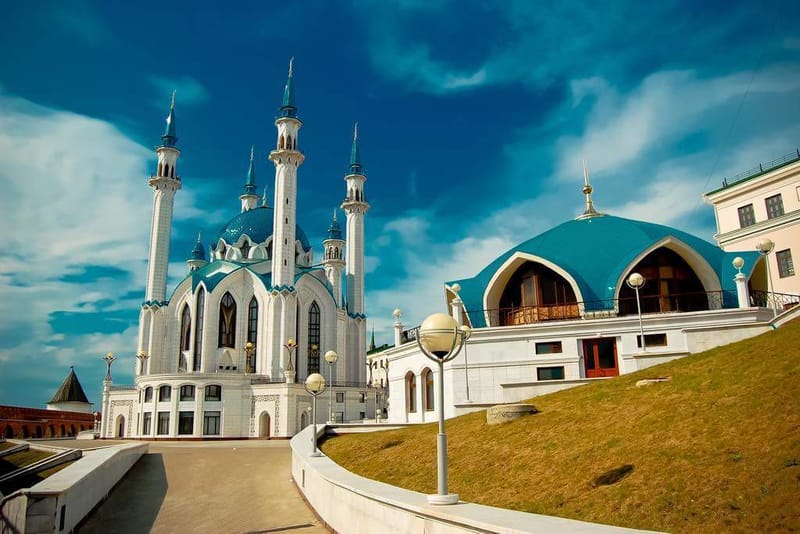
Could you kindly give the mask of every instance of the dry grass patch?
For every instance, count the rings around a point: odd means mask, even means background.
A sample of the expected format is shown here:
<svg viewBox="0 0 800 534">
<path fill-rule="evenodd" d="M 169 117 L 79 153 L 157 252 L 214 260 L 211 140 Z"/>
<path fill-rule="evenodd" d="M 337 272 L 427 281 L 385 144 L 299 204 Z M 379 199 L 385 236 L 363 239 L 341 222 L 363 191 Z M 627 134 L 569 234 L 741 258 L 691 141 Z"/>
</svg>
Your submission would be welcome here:
<svg viewBox="0 0 800 534">
<path fill-rule="evenodd" d="M 482 411 L 447 421 L 451 489 L 467 501 L 525 511 L 639 528 L 681 532 L 739 531 L 744 532 L 800 531 L 800 320 L 780 329 L 745 341 L 675 361 L 640 372 L 537 398 L 535 404 L 542 412 L 504 425 L 488 426 Z M 348 469 L 366 477 L 425 493 L 435 493 L 435 424 L 377 433 L 347 435 L 326 440 L 322 451 Z M 638 379 L 671 375 L 672 380 L 641 388 L 634 387 Z M 596 481 L 616 471 L 626 471 L 614 482 L 605 485 Z"/>
</svg>

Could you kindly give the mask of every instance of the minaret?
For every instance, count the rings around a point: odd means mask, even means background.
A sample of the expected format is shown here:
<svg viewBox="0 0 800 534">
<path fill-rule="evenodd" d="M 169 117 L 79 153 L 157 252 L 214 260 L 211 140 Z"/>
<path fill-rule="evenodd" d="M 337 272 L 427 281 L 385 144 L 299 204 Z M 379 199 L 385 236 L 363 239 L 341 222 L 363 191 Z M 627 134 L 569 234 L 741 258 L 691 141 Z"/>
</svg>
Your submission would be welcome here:
<svg viewBox="0 0 800 534">
<path fill-rule="evenodd" d="M 295 269 L 296 205 L 297 183 L 297 170 L 304 160 L 303 154 L 297 150 L 297 136 L 302 123 L 297 117 L 297 109 L 294 103 L 293 76 L 293 57 L 289 64 L 289 71 L 279 116 L 275 122 L 277 129 L 277 138 L 276 149 L 270 152 L 269 158 L 275 165 L 276 170 L 275 175 L 272 273 L 272 285 L 279 287 L 293 286 Z"/>
<path fill-rule="evenodd" d="M 585 160 L 582 161 L 583 165 L 584 185 L 581 192 L 585 195 L 585 209 L 584 213 L 576 218 L 578 220 L 601 216 L 605 215 L 597 211 L 594 207 L 591 195 L 593 191 L 593 189 L 589 182 L 589 176 Z"/>
<path fill-rule="evenodd" d="M 198 232 L 197 240 L 195 245 L 191 252 L 190 257 L 186 262 L 189 266 L 190 272 L 194 271 L 208 264 L 203 246 L 201 240 L 201 236 Z"/>
<path fill-rule="evenodd" d="M 259 197 L 257 193 L 257 187 L 255 182 L 254 159 L 254 146 L 251 146 L 250 161 L 247 178 L 242 195 L 240 196 L 241 202 L 241 211 L 244 212 L 253 209 L 258 206 Z"/>
<path fill-rule="evenodd" d="M 327 239 L 323 240 L 324 254 L 324 258 L 322 262 L 332 291 L 337 308 L 343 307 L 342 296 L 342 277 L 345 264 L 344 257 L 345 242 L 342 238 L 342 234 L 341 229 L 337 221 L 336 210 L 334 210 L 332 222 L 327 233 Z"/>
<path fill-rule="evenodd" d="M 357 122 L 355 126 L 351 153 L 349 174 L 345 176 L 347 187 L 347 195 L 341 206 L 347 215 L 346 232 L 347 306 L 351 314 L 364 315 L 364 216 L 370 206 L 365 200 L 363 188 L 366 178 L 361 167 L 358 145 Z"/>
<path fill-rule="evenodd" d="M 145 301 L 151 303 L 161 303 L 165 301 L 167 273 L 172 217 L 175 192 L 181 188 L 181 181 L 176 169 L 176 163 L 181 151 L 175 146 L 177 141 L 174 109 L 175 93 L 173 92 L 169 114 L 166 120 L 166 126 L 161 145 L 155 148 L 158 160 L 157 173 L 149 179 L 149 184 L 154 191 L 153 209 L 146 288 Z"/>
</svg>

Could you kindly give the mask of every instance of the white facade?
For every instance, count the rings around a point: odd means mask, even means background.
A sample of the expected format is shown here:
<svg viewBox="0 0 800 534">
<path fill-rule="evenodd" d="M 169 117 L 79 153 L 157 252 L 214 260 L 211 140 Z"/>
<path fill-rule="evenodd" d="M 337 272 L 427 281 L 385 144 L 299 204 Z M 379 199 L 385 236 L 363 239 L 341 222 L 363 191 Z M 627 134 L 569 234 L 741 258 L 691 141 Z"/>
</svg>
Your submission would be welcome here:
<svg viewBox="0 0 800 534">
<path fill-rule="evenodd" d="M 795 263 L 800 257 L 800 151 L 769 165 L 765 172 L 761 166 L 742 175 L 725 181 L 722 188 L 706 194 L 704 199 L 714 207 L 717 227 L 716 240 L 725 251 L 753 251 L 761 240 L 768 238 L 774 242 L 774 250 L 767 256 L 773 291 L 778 294 L 798 296 L 800 292 L 800 279 L 795 268 Z M 761 279 L 767 275 L 762 268 L 753 275 Z M 795 299 L 782 297 L 786 304 Z"/>
<path fill-rule="evenodd" d="M 289 437 L 311 422 L 311 396 L 301 385 L 309 374 L 320 371 L 333 386 L 333 396 L 324 391 L 318 402 L 317 422 L 327 421 L 330 415 L 339 420 L 351 421 L 374 417 L 374 399 L 364 382 L 366 352 L 363 298 L 363 221 L 367 206 L 360 188 L 359 201 L 343 205 L 348 212 L 348 232 L 343 240 L 334 218 L 325 247 L 323 267 L 314 267 L 312 247 L 297 221 L 298 168 L 305 158 L 298 148 L 298 133 L 301 123 L 297 117 L 290 70 L 279 118 L 275 122 L 278 136 L 268 158 L 275 164 L 274 206 L 257 202 L 253 153 L 244 192 L 239 197 L 241 210 L 223 229 L 206 252 L 199 239 L 188 260 L 189 274 L 166 296 L 166 280 L 174 194 L 183 185 L 175 170 L 177 156 L 174 107 L 170 112 L 162 146 L 157 147 L 157 174 L 149 180 L 155 195 L 145 302 L 141 306 L 135 387 L 121 387 L 104 382 L 102 437 L 127 436 L 146 438 L 246 438 Z M 348 269 L 347 287 L 361 288 L 360 298 L 344 298 L 343 270 Z M 338 361 L 330 367 L 322 357 L 329 349 L 338 352 Z M 351 231 L 350 218 L 358 221 Z"/>
</svg>

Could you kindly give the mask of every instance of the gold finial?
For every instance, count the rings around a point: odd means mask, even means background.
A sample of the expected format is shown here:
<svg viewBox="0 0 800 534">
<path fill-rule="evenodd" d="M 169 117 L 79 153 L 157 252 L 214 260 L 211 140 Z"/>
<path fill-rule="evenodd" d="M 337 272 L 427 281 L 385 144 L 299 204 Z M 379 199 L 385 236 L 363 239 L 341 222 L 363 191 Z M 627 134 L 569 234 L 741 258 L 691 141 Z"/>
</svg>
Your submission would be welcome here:
<svg viewBox="0 0 800 534">
<path fill-rule="evenodd" d="M 291 78 L 293 77 L 293 65 L 294 57 L 291 57 L 290 60 L 289 64 L 288 77 Z"/>
<path fill-rule="evenodd" d="M 171 100 L 170 109 L 174 109 L 175 101 L 176 90 L 173 90 L 171 97 Z"/>
<path fill-rule="evenodd" d="M 585 159 L 582 160 L 584 180 L 584 184 L 582 188 L 582 192 L 585 196 L 586 207 L 584 213 L 576 219 L 588 218 L 602 215 L 594 207 L 591 195 L 593 191 L 593 189 L 589 182 L 589 174 Z"/>
</svg>

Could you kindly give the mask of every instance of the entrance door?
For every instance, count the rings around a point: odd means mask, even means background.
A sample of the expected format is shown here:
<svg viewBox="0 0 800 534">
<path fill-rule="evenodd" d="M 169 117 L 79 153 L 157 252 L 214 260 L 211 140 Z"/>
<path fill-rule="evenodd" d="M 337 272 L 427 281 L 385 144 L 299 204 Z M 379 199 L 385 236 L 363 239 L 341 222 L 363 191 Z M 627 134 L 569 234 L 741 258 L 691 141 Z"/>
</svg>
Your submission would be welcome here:
<svg viewBox="0 0 800 534">
<path fill-rule="evenodd" d="M 591 339 L 583 340 L 583 351 L 586 374 L 586 378 L 606 377 L 619 375 L 619 371 L 617 363 L 616 342 L 616 338 L 597 338 Z"/>
<path fill-rule="evenodd" d="M 270 416 L 266 411 L 261 414 L 260 418 L 259 427 L 259 437 L 263 439 L 268 439 L 270 436 Z"/>
<path fill-rule="evenodd" d="M 125 420 L 124 418 L 121 414 L 117 419 L 117 437 L 124 437 L 125 425 Z"/>
</svg>

